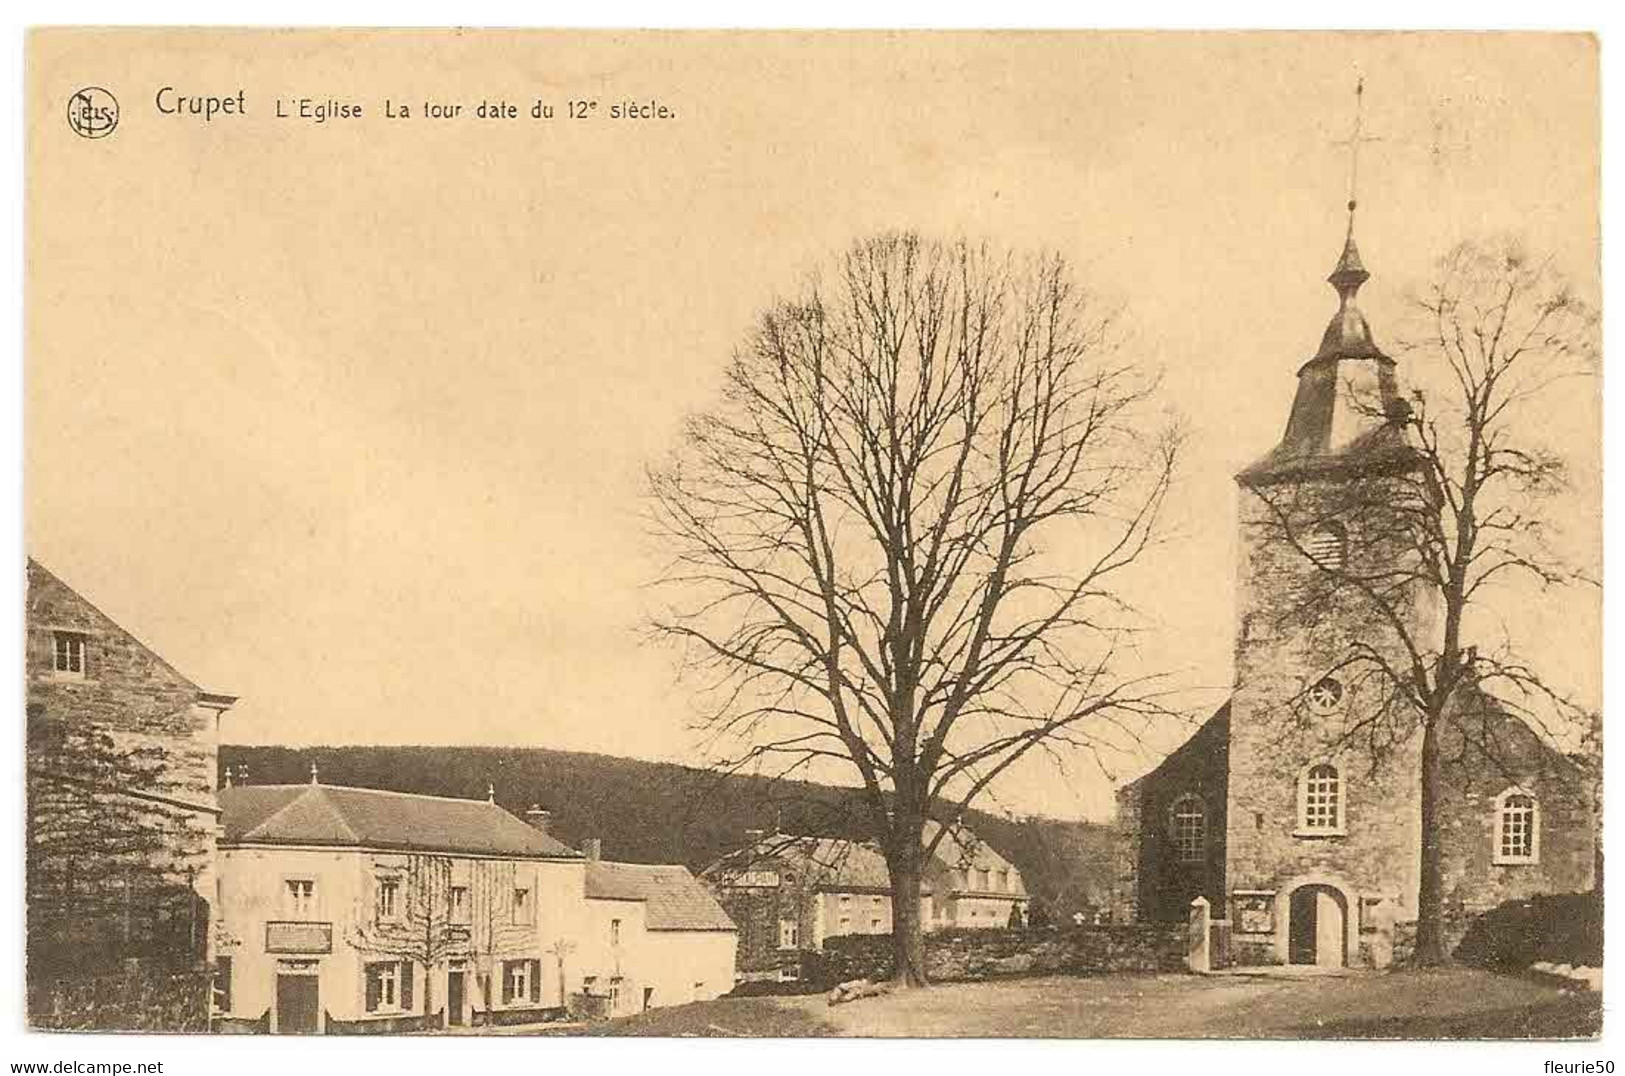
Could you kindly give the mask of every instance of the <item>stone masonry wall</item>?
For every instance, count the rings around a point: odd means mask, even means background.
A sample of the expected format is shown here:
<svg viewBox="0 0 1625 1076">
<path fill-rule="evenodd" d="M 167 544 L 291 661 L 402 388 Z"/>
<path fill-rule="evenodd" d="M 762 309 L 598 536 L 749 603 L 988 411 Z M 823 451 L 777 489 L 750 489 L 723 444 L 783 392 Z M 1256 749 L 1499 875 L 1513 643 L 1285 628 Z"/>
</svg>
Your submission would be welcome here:
<svg viewBox="0 0 1625 1076">
<path fill-rule="evenodd" d="M 1492 710 L 1459 718 L 1444 738 L 1446 796 L 1442 846 L 1446 922 L 1450 943 L 1454 946 L 1475 916 L 1508 901 L 1545 893 L 1575 893 L 1593 888 L 1596 831 L 1588 782 L 1574 764 L 1540 740 L 1530 728 L 1517 719 Z M 1538 863 L 1495 863 L 1499 833 L 1498 798 L 1513 785 L 1534 794 L 1538 807 Z"/>
<path fill-rule="evenodd" d="M 1204 895 L 1220 916 L 1224 905 L 1226 860 L 1226 822 L 1229 725 L 1229 706 L 1222 707 L 1194 736 L 1145 777 L 1124 789 L 1119 797 L 1116 827 L 1119 847 L 1113 912 L 1115 922 L 1184 922 L 1192 899 Z M 1202 861 L 1181 862 L 1172 835 L 1172 816 L 1175 805 L 1186 796 L 1196 796 L 1206 815 Z"/>
<path fill-rule="evenodd" d="M 1392 747 L 1392 753 L 1380 759 L 1358 749 L 1333 749 L 1339 738 L 1382 705 L 1387 682 L 1347 663 L 1360 646 L 1402 661 L 1401 647 L 1392 629 L 1352 598 L 1316 594 L 1318 571 L 1299 550 L 1283 540 L 1274 514 L 1256 491 L 1241 487 L 1242 528 L 1236 692 L 1232 701 L 1228 828 L 1230 889 L 1279 892 L 1273 918 L 1279 924 L 1289 889 L 1311 880 L 1341 889 L 1353 918 L 1362 897 L 1383 899 L 1398 918 L 1414 918 L 1418 836 L 1417 737 Z M 1266 489 L 1278 507 L 1290 498 L 1290 514 L 1301 534 L 1321 519 L 1336 519 L 1348 529 L 1348 562 L 1391 563 L 1404 554 L 1369 512 L 1343 514 L 1351 482 L 1345 479 Z M 1327 760 L 1339 769 L 1345 833 L 1309 836 L 1298 832 L 1298 786 L 1305 768 Z M 1418 638 L 1427 638 L 1437 620 L 1431 593 L 1418 589 L 1411 594 L 1408 617 Z M 1331 712 L 1315 712 L 1305 698 L 1310 687 L 1328 675 L 1342 684 L 1343 698 Z M 1365 479 L 1356 500 L 1365 506 L 1382 501 L 1384 479 Z M 1273 940 L 1267 935 L 1251 937 L 1236 922 L 1238 951 Z"/>
<path fill-rule="evenodd" d="M 164 760 L 165 788 L 136 790 L 162 795 L 198 808 L 185 814 L 189 835 L 177 840 L 163 867 L 179 886 L 189 884 L 201 901 L 214 900 L 213 851 L 216 822 L 217 713 L 200 704 L 201 690 L 42 566 L 29 562 L 26 617 L 26 691 L 30 720 L 72 728 L 92 728 L 107 734 L 120 749 L 159 747 Z M 56 632 L 72 632 L 85 636 L 85 669 L 83 677 L 65 678 L 54 671 L 53 647 Z M 90 875 L 110 870 L 107 865 L 83 864 Z"/>
<path fill-rule="evenodd" d="M 996 930 L 954 930 L 924 935 L 927 975 L 934 981 L 970 981 L 1012 976 L 1057 974 L 1074 975 L 1169 972 L 1185 970 L 1186 941 L 1184 924 L 1142 924 L 1123 926 L 1077 927 L 1040 931 Z M 825 948 L 827 985 L 858 978 L 885 980 L 893 974 L 892 938 L 888 935 L 856 935 L 826 939 Z"/>
</svg>

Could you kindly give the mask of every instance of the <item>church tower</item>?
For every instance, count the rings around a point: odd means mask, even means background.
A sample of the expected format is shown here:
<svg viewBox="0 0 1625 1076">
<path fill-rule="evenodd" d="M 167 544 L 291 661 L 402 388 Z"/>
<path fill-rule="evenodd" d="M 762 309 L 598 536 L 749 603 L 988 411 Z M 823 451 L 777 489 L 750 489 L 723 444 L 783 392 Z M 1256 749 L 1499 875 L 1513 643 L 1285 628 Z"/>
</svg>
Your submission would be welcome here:
<svg viewBox="0 0 1625 1076">
<path fill-rule="evenodd" d="M 1211 914 L 1210 959 L 1222 965 L 1301 964 L 1382 967 L 1407 957 L 1416 931 L 1421 867 L 1421 741 L 1416 712 L 1397 689 L 1412 661 L 1431 662 L 1441 648 L 1442 598 L 1413 541 L 1417 526 L 1437 523 L 1441 495 L 1426 457 L 1413 440 L 1410 404 L 1358 301 L 1369 276 L 1356 241 L 1354 192 L 1360 129 L 1357 87 L 1346 238 L 1329 278 L 1338 304 L 1315 352 L 1298 368 L 1296 392 L 1279 444 L 1237 475 L 1239 533 L 1234 693 L 1189 739 L 1149 772 L 1119 788 L 1113 830 L 1112 915 L 1120 921 L 1188 925 Z M 1459 701 L 1471 727 L 1452 723 L 1442 782 L 1434 787 L 1440 869 L 1440 913 L 1447 936 L 1462 941 L 1478 916 L 1500 904 L 1541 894 L 1580 894 L 1593 885 L 1596 842 L 1588 777 L 1558 748 L 1484 691 Z"/>
<path fill-rule="evenodd" d="M 1235 692 L 1232 698 L 1226 820 L 1226 880 L 1233 944 L 1246 962 L 1384 966 L 1392 959 L 1394 925 L 1414 921 L 1419 851 L 1416 745 L 1379 741 L 1396 727 L 1383 718 L 1393 704 L 1391 680 L 1377 673 L 1379 663 L 1406 660 L 1404 637 L 1427 639 L 1436 620 L 1431 592 L 1417 585 L 1383 603 L 1406 620 L 1403 634 L 1372 605 L 1333 581 L 1395 565 L 1414 554 L 1402 537 L 1404 511 L 1416 509 L 1419 459 L 1406 440 L 1407 403 L 1399 392 L 1394 361 L 1382 352 L 1356 299 L 1368 276 L 1356 243 L 1351 199 L 1347 239 L 1329 279 L 1339 303 L 1315 353 L 1298 371 L 1296 396 L 1280 444 L 1238 475 L 1240 542 Z"/>
</svg>

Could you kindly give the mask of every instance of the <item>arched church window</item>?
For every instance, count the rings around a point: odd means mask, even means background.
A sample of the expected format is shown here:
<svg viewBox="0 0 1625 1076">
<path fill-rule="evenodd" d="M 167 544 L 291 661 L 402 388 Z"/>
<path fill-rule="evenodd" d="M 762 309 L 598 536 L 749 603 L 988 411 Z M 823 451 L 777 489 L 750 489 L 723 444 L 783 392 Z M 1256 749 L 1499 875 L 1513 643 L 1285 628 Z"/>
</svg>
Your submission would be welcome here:
<svg viewBox="0 0 1625 1076">
<path fill-rule="evenodd" d="M 1310 708 L 1317 713 L 1324 714 L 1334 711 L 1342 703 L 1344 690 L 1340 682 L 1331 677 L 1324 677 L 1308 689 L 1306 696 Z"/>
<path fill-rule="evenodd" d="M 1494 831 L 1495 847 L 1494 863 L 1499 864 L 1538 863 L 1538 800 L 1527 790 L 1515 787 L 1506 790 L 1498 797 Z"/>
<path fill-rule="evenodd" d="M 1320 762 L 1305 768 L 1299 779 L 1299 834 L 1311 836 L 1338 835 L 1344 833 L 1344 792 L 1338 767 L 1328 762 Z"/>
<path fill-rule="evenodd" d="M 1170 813 L 1171 832 L 1177 860 L 1183 863 L 1195 863 L 1204 861 L 1206 828 L 1205 806 L 1196 795 L 1186 795 L 1176 801 Z"/>
<path fill-rule="evenodd" d="M 1313 562 L 1322 569 L 1329 571 L 1340 571 L 1346 563 L 1348 547 L 1347 531 L 1341 524 L 1334 521 L 1320 524 L 1311 531 L 1304 544 L 1305 551 Z"/>
</svg>

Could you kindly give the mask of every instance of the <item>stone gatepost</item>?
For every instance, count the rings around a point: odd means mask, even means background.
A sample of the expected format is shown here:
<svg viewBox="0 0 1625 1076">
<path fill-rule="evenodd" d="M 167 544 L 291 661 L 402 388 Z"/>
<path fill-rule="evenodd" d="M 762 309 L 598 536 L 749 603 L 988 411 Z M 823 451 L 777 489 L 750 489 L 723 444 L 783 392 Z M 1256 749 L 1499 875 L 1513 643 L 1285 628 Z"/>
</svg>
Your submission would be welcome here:
<svg viewBox="0 0 1625 1076">
<path fill-rule="evenodd" d="M 1210 904 L 1204 896 L 1198 896 L 1190 904 L 1186 965 L 1192 973 L 1205 974 L 1211 970 L 1211 956 L 1210 949 L 1211 925 Z"/>
</svg>

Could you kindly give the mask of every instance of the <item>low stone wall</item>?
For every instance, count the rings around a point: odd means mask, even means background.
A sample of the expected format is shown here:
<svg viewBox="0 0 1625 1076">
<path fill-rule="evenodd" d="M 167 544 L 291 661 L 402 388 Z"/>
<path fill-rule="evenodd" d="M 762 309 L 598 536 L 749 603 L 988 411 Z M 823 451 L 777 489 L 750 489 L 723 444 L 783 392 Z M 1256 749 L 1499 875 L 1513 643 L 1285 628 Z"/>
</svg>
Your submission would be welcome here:
<svg viewBox="0 0 1625 1076">
<path fill-rule="evenodd" d="M 1147 924 L 1075 927 L 1050 930 L 961 930 L 927 933 L 924 940 L 927 974 L 934 982 L 969 981 L 1018 976 L 1164 972 L 1185 970 L 1185 924 Z M 849 935 L 827 938 L 824 943 L 825 966 L 821 971 L 827 985 L 858 978 L 886 980 L 894 974 L 891 935 Z"/>
<path fill-rule="evenodd" d="M 77 979 L 63 979 L 31 984 L 29 992 L 29 1022 L 34 1028 L 57 1030 L 165 1032 L 172 1033 L 208 1031 L 211 978 L 207 971 L 170 973 L 133 969 L 123 973 Z"/>
<path fill-rule="evenodd" d="M 439 1028 L 443 1025 L 444 1010 L 437 1010 L 434 1014 L 422 1015 L 407 1015 L 372 1018 L 349 1021 L 336 1019 L 325 1013 L 324 1028 L 325 1034 L 334 1036 L 357 1035 L 396 1034 Z"/>
</svg>

